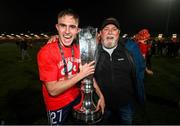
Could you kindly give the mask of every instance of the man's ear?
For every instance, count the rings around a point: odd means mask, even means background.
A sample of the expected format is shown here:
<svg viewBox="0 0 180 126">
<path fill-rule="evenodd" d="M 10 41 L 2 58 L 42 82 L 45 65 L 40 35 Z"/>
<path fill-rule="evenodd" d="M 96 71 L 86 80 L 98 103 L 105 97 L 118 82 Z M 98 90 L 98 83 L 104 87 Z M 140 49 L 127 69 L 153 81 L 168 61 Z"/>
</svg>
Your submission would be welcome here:
<svg viewBox="0 0 180 126">
<path fill-rule="evenodd" d="M 81 28 L 78 28 L 77 32 L 79 33 L 81 30 Z"/>
<path fill-rule="evenodd" d="M 58 31 L 58 26 L 60 25 L 56 24 L 55 26 Z"/>
<path fill-rule="evenodd" d="M 98 34 L 99 34 L 100 37 L 102 33 L 101 29 Z"/>
</svg>

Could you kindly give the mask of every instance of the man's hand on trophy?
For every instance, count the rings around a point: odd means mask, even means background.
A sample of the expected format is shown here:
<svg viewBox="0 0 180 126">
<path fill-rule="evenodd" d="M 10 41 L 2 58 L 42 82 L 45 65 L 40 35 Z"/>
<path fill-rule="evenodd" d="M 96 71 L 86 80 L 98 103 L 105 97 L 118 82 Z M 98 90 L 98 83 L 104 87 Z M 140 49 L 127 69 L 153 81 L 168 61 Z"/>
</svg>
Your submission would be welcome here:
<svg viewBox="0 0 180 126">
<path fill-rule="evenodd" d="M 97 112 L 100 108 L 103 115 L 104 114 L 105 104 L 105 102 L 104 97 L 100 97 L 97 104 L 96 109 Z"/>
<path fill-rule="evenodd" d="M 55 36 L 50 36 L 52 37 L 48 40 L 47 44 L 50 43 L 55 42 L 57 38 L 58 40 L 59 36 L 57 35 L 53 35 Z"/>
<path fill-rule="evenodd" d="M 85 76 L 86 77 L 90 75 L 94 74 L 95 68 L 95 61 L 93 61 L 89 63 L 85 63 L 84 65 L 80 65 L 80 73 L 78 74 L 81 74 L 82 80 Z"/>
</svg>

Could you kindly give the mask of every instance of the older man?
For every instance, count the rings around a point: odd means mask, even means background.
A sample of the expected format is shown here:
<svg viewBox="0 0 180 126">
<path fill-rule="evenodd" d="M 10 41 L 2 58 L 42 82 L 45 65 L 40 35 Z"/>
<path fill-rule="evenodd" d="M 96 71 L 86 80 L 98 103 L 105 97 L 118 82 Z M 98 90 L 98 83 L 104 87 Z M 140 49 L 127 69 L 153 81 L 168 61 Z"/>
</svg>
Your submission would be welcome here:
<svg viewBox="0 0 180 126">
<path fill-rule="evenodd" d="M 144 61 L 139 49 L 136 43 L 130 42 L 128 39 L 127 44 L 124 40 L 120 39 L 120 26 L 118 21 L 114 18 L 109 18 L 104 20 L 100 28 L 100 44 L 97 55 L 98 59 L 95 72 L 95 78 L 104 96 L 106 105 L 106 110 L 104 115 L 104 119 L 103 123 L 107 124 L 108 122 L 112 122 L 111 117 L 113 118 L 117 117 L 118 122 L 115 124 L 132 124 L 133 119 L 134 107 L 136 101 L 144 98 L 138 98 L 144 95 L 140 93 L 139 89 L 143 90 L 143 82 L 139 83 L 139 81 L 137 77 L 139 73 L 136 71 L 139 71 L 139 66 L 135 65 L 139 62 Z M 142 73 L 144 72 L 144 68 L 142 65 Z M 128 43 L 131 46 L 127 46 Z"/>
</svg>

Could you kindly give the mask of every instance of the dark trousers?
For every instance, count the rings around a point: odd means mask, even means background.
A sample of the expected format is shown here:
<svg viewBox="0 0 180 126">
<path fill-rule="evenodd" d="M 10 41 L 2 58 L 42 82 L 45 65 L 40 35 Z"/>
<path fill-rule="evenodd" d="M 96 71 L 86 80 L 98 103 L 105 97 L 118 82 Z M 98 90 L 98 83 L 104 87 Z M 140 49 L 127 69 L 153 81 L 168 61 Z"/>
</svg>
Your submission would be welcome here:
<svg viewBox="0 0 180 126">
<path fill-rule="evenodd" d="M 63 108 L 57 109 L 59 110 L 52 111 L 48 111 L 47 114 L 50 125 L 61 125 L 67 123 L 68 120 L 67 120 L 70 115 L 71 115 L 73 110 L 73 106 L 77 105 L 80 101 L 80 96 L 78 97 L 72 102 Z"/>
<path fill-rule="evenodd" d="M 134 105 L 131 103 L 126 104 L 128 105 L 121 106 L 116 109 L 117 110 L 105 109 L 105 113 L 104 113 L 102 121 L 101 120 L 100 124 L 109 124 L 107 125 L 114 124 L 128 124 L 128 125 L 132 124 L 133 120 L 134 110 Z"/>
</svg>

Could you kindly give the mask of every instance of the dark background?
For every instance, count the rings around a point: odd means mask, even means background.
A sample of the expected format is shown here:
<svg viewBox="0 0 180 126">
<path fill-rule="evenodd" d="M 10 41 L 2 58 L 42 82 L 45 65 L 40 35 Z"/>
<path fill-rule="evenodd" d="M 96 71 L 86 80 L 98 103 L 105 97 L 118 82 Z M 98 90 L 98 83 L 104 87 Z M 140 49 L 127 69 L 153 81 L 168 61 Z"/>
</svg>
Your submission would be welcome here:
<svg viewBox="0 0 180 126">
<path fill-rule="evenodd" d="M 65 8 L 71 8 L 79 13 L 81 20 L 81 27 L 91 25 L 97 28 L 105 17 L 116 17 L 119 21 L 121 26 L 122 32 L 132 34 L 137 32 L 143 28 L 148 28 L 152 34 L 157 35 L 157 33 L 180 33 L 179 24 L 180 26 L 180 0 L 116 0 L 118 1 L 111 0 L 107 1 L 91 0 L 51 0 L 46 1 L 40 0 L 26 0 L 22 1 L 14 0 L 0 0 L 0 34 L 5 33 L 13 33 L 32 32 L 36 33 L 45 32 L 56 32 L 55 25 L 57 19 L 57 15 L 59 11 Z M 21 125 L 19 124 L 28 125 L 48 125 L 44 102 L 41 91 L 41 83 L 39 80 L 39 76 L 37 64 L 37 53 L 44 43 L 38 40 L 32 42 L 32 46 L 28 50 L 32 60 L 20 61 L 21 57 L 21 53 L 18 45 L 14 41 L 6 40 L 8 41 L 2 40 L 0 43 L 0 83 L 0 125 Z M 155 75 L 151 76 L 145 76 L 146 105 L 145 108 L 139 108 L 135 115 L 134 124 L 142 125 L 166 125 L 180 125 L 180 79 L 179 77 L 180 73 L 180 56 L 177 57 L 154 55 L 152 57 L 152 69 Z M 31 40 L 27 40 L 27 42 L 31 42 Z M 167 27 L 167 21 L 168 23 L 168 30 Z"/>
<path fill-rule="evenodd" d="M 58 12 L 65 8 L 71 8 L 77 12 L 80 16 L 80 27 L 91 25 L 91 26 L 98 27 L 102 20 L 108 17 L 114 17 L 118 19 L 120 23 L 121 27 L 123 33 L 134 33 L 138 32 L 141 28 L 148 28 L 151 33 L 165 33 L 169 34 L 174 33 L 180 33 L 179 24 L 180 26 L 180 0 L 111 0 L 107 1 L 107 0 L 102 1 L 98 0 L 45 0 L 13 0 L 1 0 L 0 5 L 0 14 L 1 18 L 0 23 L 0 33 L 8 32 L 6 33 L 19 32 L 28 32 L 26 31 L 35 32 L 56 32 L 54 25 L 55 25 Z"/>
</svg>

